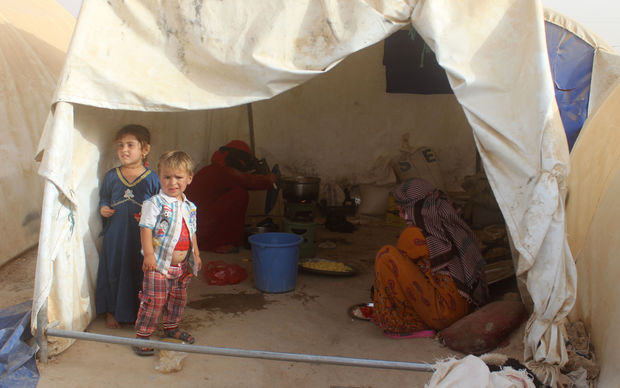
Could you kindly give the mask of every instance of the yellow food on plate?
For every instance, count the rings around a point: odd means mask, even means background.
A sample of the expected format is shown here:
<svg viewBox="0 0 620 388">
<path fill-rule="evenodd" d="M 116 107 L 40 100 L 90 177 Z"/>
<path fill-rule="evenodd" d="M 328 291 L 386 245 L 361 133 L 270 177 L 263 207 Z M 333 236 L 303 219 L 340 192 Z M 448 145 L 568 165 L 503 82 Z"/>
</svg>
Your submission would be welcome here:
<svg viewBox="0 0 620 388">
<path fill-rule="evenodd" d="M 316 260 L 318 261 L 306 261 L 301 263 L 302 267 L 317 270 L 323 271 L 340 272 L 351 272 L 352 268 L 341 262 L 322 261 Z"/>
</svg>

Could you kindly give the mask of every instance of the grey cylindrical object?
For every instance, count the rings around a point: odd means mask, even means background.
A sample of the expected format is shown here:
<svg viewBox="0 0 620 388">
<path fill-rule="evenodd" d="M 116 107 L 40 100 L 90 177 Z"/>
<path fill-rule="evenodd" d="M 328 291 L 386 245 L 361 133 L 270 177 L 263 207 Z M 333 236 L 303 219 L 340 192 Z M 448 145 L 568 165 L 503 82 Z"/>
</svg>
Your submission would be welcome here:
<svg viewBox="0 0 620 388">
<path fill-rule="evenodd" d="M 71 331 L 49 328 L 46 335 L 52 336 L 126 345 L 157 348 L 189 353 L 199 353 L 235 357 L 256 358 L 285 361 L 291 361 L 363 367 L 433 372 L 435 367 L 431 364 L 382 360 L 316 355 L 265 351 L 215 347 L 210 346 L 182 344 L 133 338 L 120 337 L 84 332 Z"/>
</svg>

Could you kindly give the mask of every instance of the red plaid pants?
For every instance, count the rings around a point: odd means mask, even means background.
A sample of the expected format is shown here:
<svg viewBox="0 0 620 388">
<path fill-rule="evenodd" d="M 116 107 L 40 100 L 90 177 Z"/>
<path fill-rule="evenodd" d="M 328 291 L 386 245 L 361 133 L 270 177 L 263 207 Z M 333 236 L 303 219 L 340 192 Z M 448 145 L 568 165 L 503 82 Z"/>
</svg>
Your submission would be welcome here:
<svg viewBox="0 0 620 388">
<path fill-rule="evenodd" d="M 181 320 L 183 311 L 187 300 L 187 288 L 191 280 L 191 276 L 186 270 L 187 265 L 184 261 L 180 266 L 170 266 L 167 276 L 157 271 L 151 271 L 145 272 L 142 289 L 140 293 L 140 306 L 135 325 L 136 334 L 141 337 L 150 337 L 157 328 L 160 317 L 163 324 L 163 328 L 167 330 L 177 328 Z"/>
</svg>

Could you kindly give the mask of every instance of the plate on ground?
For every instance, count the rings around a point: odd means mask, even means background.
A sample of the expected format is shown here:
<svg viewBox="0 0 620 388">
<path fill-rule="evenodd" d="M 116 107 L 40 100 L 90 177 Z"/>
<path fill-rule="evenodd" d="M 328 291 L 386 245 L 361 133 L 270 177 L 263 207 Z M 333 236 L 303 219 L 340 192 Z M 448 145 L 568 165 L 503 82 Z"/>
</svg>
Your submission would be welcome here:
<svg viewBox="0 0 620 388">
<path fill-rule="evenodd" d="M 306 272 L 332 276 L 351 276 L 356 274 L 356 270 L 349 265 L 337 261 L 320 258 L 311 258 L 307 259 L 301 259 L 298 265 L 300 269 Z"/>
<path fill-rule="evenodd" d="M 374 311 L 374 304 L 371 302 L 367 303 L 363 303 L 354 305 L 348 308 L 348 313 L 351 318 L 367 321 L 370 320 Z"/>
<path fill-rule="evenodd" d="M 514 267 L 512 260 L 500 260 L 502 261 L 493 262 L 486 265 L 484 269 L 485 271 L 487 282 L 490 285 L 513 276 L 515 272 Z"/>
</svg>

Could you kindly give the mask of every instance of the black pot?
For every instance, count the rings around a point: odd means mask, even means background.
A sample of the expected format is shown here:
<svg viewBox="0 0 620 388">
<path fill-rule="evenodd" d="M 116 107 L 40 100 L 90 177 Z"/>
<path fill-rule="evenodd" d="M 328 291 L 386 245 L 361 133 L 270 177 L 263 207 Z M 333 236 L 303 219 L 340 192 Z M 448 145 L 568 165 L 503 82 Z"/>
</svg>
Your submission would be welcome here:
<svg viewBox="0 0 620 388">
<path fill-rule="evenodd" d="M 245 249 L 251 249 L 251 245 L 248 240 L 251 235 L 262 233 L 273 232 L 278 232 L 278 226 L 274 224 L 270 225 L 262 226 L 256 226 L 246 225 L 244 228 L 244 235 L 243 244 Z"/>
<path fill-rule="evenodd" d="M 280 186 L 283 198 L 288 201 L 296 202 L 309 201 L 314 201 L 318 199 L 320 186 L 320 178 L 316 177 L 310 177 L 298 176 L 296 177 L 289 177 L 283 178 L 280 182 Z"/>
</svg>

